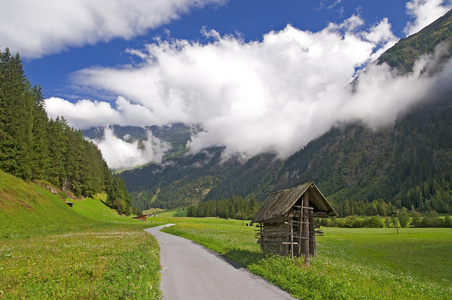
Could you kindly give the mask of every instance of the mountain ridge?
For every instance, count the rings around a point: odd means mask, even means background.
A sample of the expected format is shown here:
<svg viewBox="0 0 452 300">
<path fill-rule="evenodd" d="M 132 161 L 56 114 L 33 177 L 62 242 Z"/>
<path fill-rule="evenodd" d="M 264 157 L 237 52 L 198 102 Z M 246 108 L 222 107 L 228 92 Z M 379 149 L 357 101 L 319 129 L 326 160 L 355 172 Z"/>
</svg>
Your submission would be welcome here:
<svg viewBox="0 0 452 300">
<path fill-rule="evenodd" d="M 151 206 L 165 208 L 184 206 L 201 201 L 229 198 L 234 195 L 262 199 L 266 193 L 313 179 L 328 199 L 334 203 L 339 203 L 345 199 L 371 201 L 381 198 L 396 205 L 419 209 L 434 209 L 448 211 L 452 209 L 451 171 L 452 167 L 452 105 L 450 95 L 452 91 L 446 77 L 446 84 L 435 88 L 428 101 L 424 101 L 396 119 L 394 125 L 374 131 L 360 122 L 338 125 L 309 143 L 286 160 L 280 160 L 273 154 L 260 154 L 243 163 L 239 158 L 232 158 L 227 161 L 222 160 L 223 147 L 213 147 L 200 152 L 170 159 L 159 166 L 153 165 L 123 172 L 121 174 L 133 196 L 135 204 L 143 209 Z M 452 10 L 445 15 L 414 35 L 402 40 L 383 54 L 375 63 L 380 64 L 386 63 L 398 72 L 399 76 L 404 76 L 411 71 L 415 61 L 422 55 L 431 55 L 438 45 L 444 45 L 440 59 L 425 72 L 420 76 L 431 76 L 439 72 L 451 58 L 452 38 Z"/>
</svg>

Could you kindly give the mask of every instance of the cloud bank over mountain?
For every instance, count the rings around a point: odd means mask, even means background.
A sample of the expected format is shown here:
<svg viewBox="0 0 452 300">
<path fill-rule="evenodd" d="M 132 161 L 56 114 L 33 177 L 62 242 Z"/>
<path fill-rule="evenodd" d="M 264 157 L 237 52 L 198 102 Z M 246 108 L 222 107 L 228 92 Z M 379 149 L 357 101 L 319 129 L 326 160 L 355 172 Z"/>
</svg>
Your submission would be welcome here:
<svg viewBox="0 0 452 300">
<path fill-rule="evenodd" d="M 407 13 L 415 20 L 408 23 L 405 28 L 405 32 L 407 36 L 417 33 L 420 30 L 448 12 L 452 7 L 452 1 L 434 0 L 413 0 L 406 3 Z"/>
<path fill-rule="evenodd" d="M 303 31 L 288 24 L 284 30 L 266 33 L 260 41 L 245 42 L 239 35 L 221 35 L 214 30 L 203 29 L 204 34 L 211 42 L 202 44 L 198 42 L 180 39 L 162 40 L 146 45 L 144 49 L 128 49 L 129 53 L 141 59 L 141 64 L 110 68 L 96 67 L 81 70 L 73 74 L 73 83 L 79 87 L 94 90 L 101 94 L 116 98 L 115 103 L 85 100 L 74 103 L 58 98 L 47 99 L 47 110 L 50 116 L 63 115 L 73 127 L 82 128 L 112 124 L 145 126 L 174 123 L 201 124 L 204 130 L 193 136 L 189 145 L 194 153 L 212 145 L 225 145 L 227 153 L 241 153 L 245 158 L 264 152 L 276 152 L 281 159 L 287 157 L 338 123 L 353 121 L 361 121 L 374 128 L 391 125 L 396 117 L 421 101 L 433 87 L 438 77 L 429 78 L 420 75 L 430 58 L 425 57 L 418 61 L 414 71 L 410 76 L 398 77 L 386 66 L 368 65 L 398 40 L 391 31 L 391 25 L 386 18 L 368 27 L 358 15 L 354 15 L 339 24 L 332 23 L 318 32 Z M 406 28 L 407 33 L 414 32 L 446 7 L 441 1 L 424 1 L 414 0 L 407 3 L 407 9 L 414 19 Z M 348 87 L 351 81 L 367 66 L 366 72 L 361 74 L 355 94 Z M 431 8 L 428 15 L 424 10 L 427 6 Z"/>
<path fill-rule="evenodd" d="M 170 149 L 170 144 L 159 139 L 153 136 L 151 131 L 148 131 L 146 140 L 140 143 L 139 141 L 127 142 L 120 138 L 114 135 L 113 130 L 105 126 L 103 139 L 97 140 L 92 140 L 98 146 L 102 153 L 102 155 L 110 168 L 117 170 L 132 168 L 140 166 L 152 161 L 152 162 L 161 163 L 165 152 Z"/>
</svg>

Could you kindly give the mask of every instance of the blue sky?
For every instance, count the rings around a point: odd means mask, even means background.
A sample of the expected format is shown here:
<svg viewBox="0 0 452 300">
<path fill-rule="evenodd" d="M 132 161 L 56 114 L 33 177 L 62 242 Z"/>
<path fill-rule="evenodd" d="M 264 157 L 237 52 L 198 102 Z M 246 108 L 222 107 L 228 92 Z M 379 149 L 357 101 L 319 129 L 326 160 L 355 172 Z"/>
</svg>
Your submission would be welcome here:
<svg viewBox="0 0 452 300">
<path fill-rule="evenodd" d="M 52 117 L 63 115 L 72 126 L 82 129 L 113 124 L 142 126 L 171 124 L 177 122 L 202 125 L 205 131 L 193 136 L 189 145 L 195 152 L 212 145 L 225 145 L 230 153 L 241 153 L 245 158 L 267 150 L 275 152 L 281 157 L 287 157 L 338 123 L 359 120 L 374 128 L 390 125 L 397 115 L 418 101 L 431 82 L 415 83 L 411 77 L 399 82 L 388 69 L 372 67 L 356 95 L 350 95 L 346 88 L 349 82 L 384 51 L 406 36 L 416 32 L 448 11 L 452 6 L 452 0 L 415 0 L 405 1 L 383 0 L 133 0 L 40 0 L 18 0 L 8 3 L 0 12 L 0 46 L 21 54 L 27 76 L 32 84 L 40 84 L 47 99 L 47 112 Z M 108 151 L 107 163 L 116 168 L 122 168 L 161 158 L 161 152 L 169 146 L 155 139 L 148 154 L 139 152 L 111 136 L 97 143 L 105 155 Z"/>
<path fill-rule="evenodd" d="M 247 41 L 261 40 L 263 35 L 271 31 L 280 31 L 290 24 L 297 28 L 316 32 L 326 27 L 330 22 L 339 23 L 353 15 L 359 15 L 368 27 L 383 19 L 388 18 L 395 36 L 402 38 L 406 36 L 404 29 L 409 21 L 413 21 L 413 16 L 407 15 L 406 3 L 402 1 L 384 0 L 377 1 L 373 0 L 368 1 L 358 0 L 328 1 L 284 0 L 280 1 L 270 0 L 235 0 L 209 4 L 203 8 L 192 8 L 190 12 L 182 14 L 176 20 L 148 29 L 145 33 L 128 40 L 118 37 L 107 42 L 100 40 L 93 45 L 69 46 L 65 50 L 55 49 L 55 53 L 43 53 L 37 58 L 24 56 L 24 67 L 31 82 L 42 85 L 46 97 L 65 95 L 70 88 L 70 76 L 73 72 L 96 65 L 111 66 L 133 63 L 136 59 L 123 51 L 129 48 L 142 48 L 145 44 L 154 42 L 155 37 L 194 40 L 203 43 L 210 42 L 201 33 L 202 28 L 213 29 L 222 35 L 229 34 L 239 34 Z M 73 99 L 88 95 L 79 95 L 75 94 Z"/>
</svg>

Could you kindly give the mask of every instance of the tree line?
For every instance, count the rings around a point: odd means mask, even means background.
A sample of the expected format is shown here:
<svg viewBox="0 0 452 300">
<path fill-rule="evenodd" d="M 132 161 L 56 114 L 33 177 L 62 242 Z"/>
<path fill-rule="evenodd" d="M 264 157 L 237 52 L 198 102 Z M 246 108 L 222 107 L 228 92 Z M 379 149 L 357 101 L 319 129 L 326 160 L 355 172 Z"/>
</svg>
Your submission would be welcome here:
<svg viewBox="0 0 452 300">
<path fill-rule="evenodd" d="M 231 198 L 219 200 L 212 200 L 204 202 L 197 204 L 190 205 L 187 212 L 187 217 L 212 217 L 229 218 L 242 220 L 243 219 L 249 220 L 253 218 L 259 207 L 260 206 L 253 197 L 246 200 L 239 196 L 232 196 Z"/>
<path fill-rule="evenodd" d="M 123 179 L 112 177 L 112 173 L 102 156 L 101 152 L 95 144 L 84 139 L 81 131 L 70 127 L 65 119 L 58 117 L 54 119 L 49 118 L 45 110 L 45 102 L 41 87 L 36 85 L 32 86 L 26 77 L 19 54 L 12 55 L 7 47 L 4 52 L 0 50 L 0 169 L 10 174 L 28 181 L 35 180 L 44 180 L 64 191 L 70 191 L 77 197 L 82 196 L 89 197 L 104 190 L 108 192 L 107 202 L 121 213 L 130 213 L 131 207 L 131 199 L 128 195 Z M 124 203 L 118 201 L 119 197 Z"/>
<path fill-rule="evenodd" d="M 362 216 L 350 215 L 344 218 L 316 219 L 316 224 L 327 227 L 356 228 L 394 228 L 399 227 L 403 228 L 408 227 L 418 227 L 429 228 L 433 227 L 437 228 L 439 227 L 452 228 L 452 219 L 450 216 L 440 217 L 436 211 L 432 211 L 422 216 L 421 214 L 415 211 L 410 212 L 405 208 L 403 208 L 397 212 L 385 217 L 381 217 L 380 215 L 368 216 Z"/>
</svg>

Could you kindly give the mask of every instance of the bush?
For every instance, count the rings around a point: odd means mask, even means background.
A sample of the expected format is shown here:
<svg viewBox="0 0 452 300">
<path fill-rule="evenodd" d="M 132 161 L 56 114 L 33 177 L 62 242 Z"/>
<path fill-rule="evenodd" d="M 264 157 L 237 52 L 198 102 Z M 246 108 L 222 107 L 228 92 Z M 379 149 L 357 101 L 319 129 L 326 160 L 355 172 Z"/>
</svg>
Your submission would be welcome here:
<svg viewBox="0 0 452 300">
<path fill-rule="evenodd" d="M 344 227 L 349 228 L 354 228 L 357 220 L 356 221 L 356 216 L 352 215 L 353 216 L 347 216 L 345 219 Z"/>
<path fill-rule="evenodd" d="M 404 206 L 399 212 L 398 215 L 398 219 L 402 228 L 403 228 L 407 227 L 410 222 L 410 217 L 408 211 Z"/>
<path fill-rule="evenodd" d="M 411 217 L 412 221 L 411 222 L 412 226 L 416 227 L 420 227 L 421 226 L 422 220 L 421 215 L 417 212 L 416 211 L 412 211 L 411 213 Z"/>
<path fill-rule="evenodd" d="M 444 219 L 444 223 L 445 227 L 451 228 L 452 226 L 452 218 L 448 216 L 447 215 Z"/>
<path fill-rule="evenodd" d="M 368 228 L 383 228 L 383 223 L 381 217 L 377 215 L 378 216 L 373 216 L 369 218 L 366 218 L 365 221 L 364 226 Z"/>
<path fill-rule="evenodd" d="M 436 211 L 432 211 L 426 216 L 422 219 L 421 227 L 445 227 L 445 220 L 441 219 Z"/>
<path fill-rule="evenodd" d="M 384 223 L 386 228 L 389 228 L 394 224 L 391 217 L 387 217 L 386 216 L 385 221 Z"/>
</svg>

